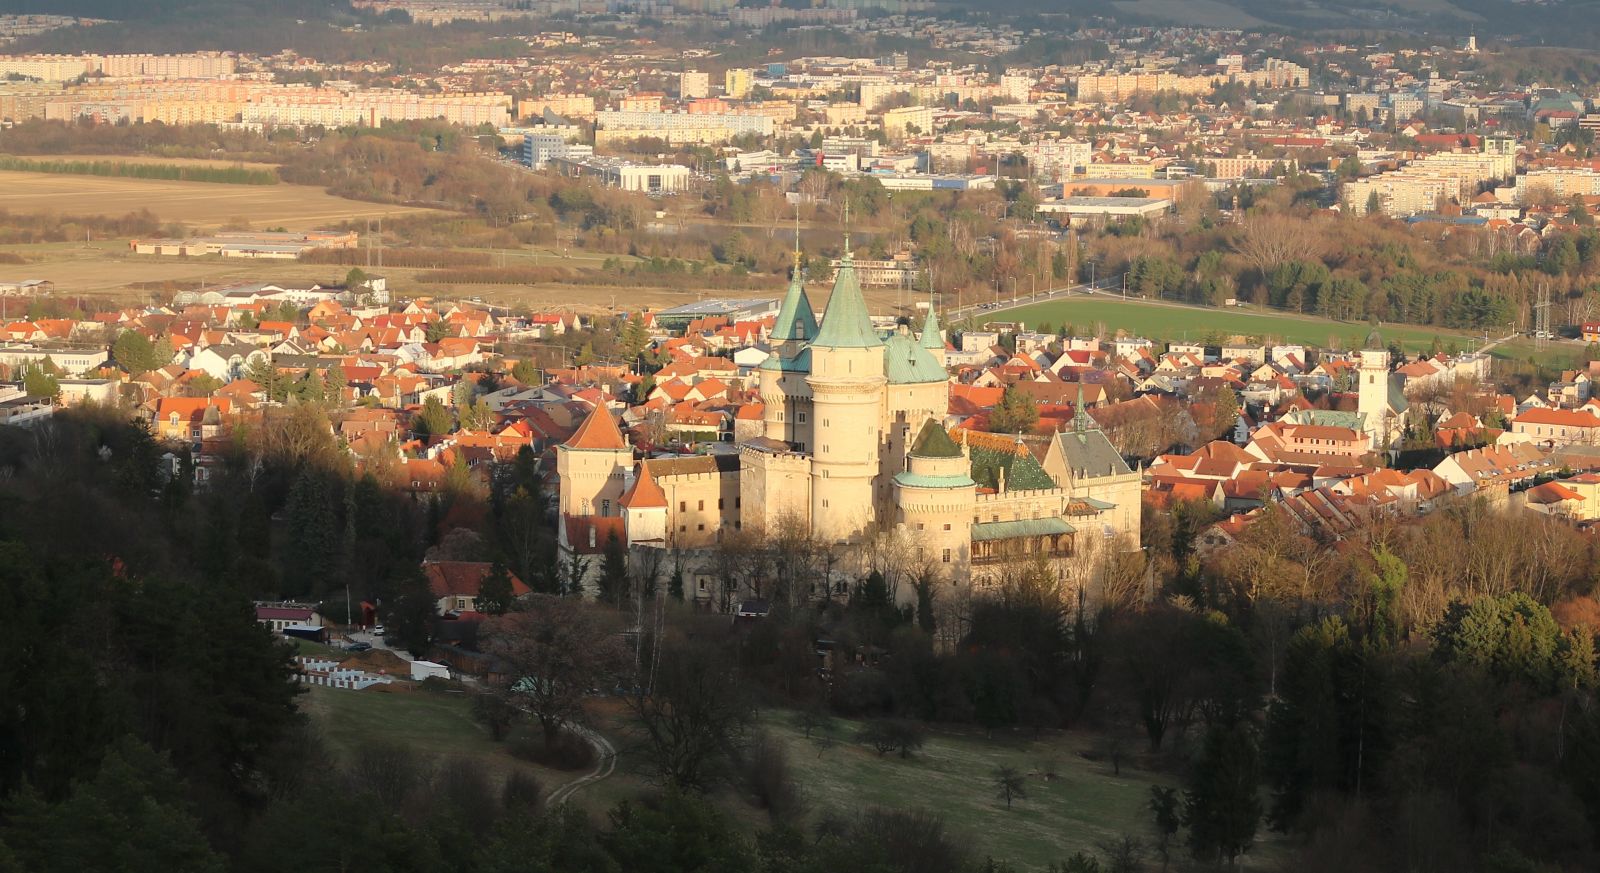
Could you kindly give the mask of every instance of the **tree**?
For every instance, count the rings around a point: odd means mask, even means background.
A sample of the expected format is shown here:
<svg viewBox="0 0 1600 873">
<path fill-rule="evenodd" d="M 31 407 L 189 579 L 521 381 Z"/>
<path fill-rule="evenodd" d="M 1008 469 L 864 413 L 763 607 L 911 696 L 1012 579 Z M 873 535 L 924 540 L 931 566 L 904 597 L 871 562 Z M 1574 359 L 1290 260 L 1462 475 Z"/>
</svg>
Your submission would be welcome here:
<svg viewBox="0 0 1600 873">
<path fill-rule="evenodd" d="M 526 386 L 536 386 L 542 383 L 539 369 L 531 359 L 523 359 L 518 361 L 512 366 L 511 375 L 516 381 Z"/>
<path fill-rule="evenodd" d="M 423 657 L 431 643 L 432 627 L 437 614 L 437 599 L 431 590 L 428 580 L 419 567 L 412 566 L 392 585 L 395 595 L 391 604 L 385 611 L 386 628 L 414 657 Z"/>
<path fill-rule="evenodd" d="M 326 477 L 315 469 L 304 469 L 294 481 L 284 511 L 287 536 L 293 547 L 283 550 L 283 576 L 286 593 L 320 595 L 329 588 L 328 573 L 337 563 L 341 533 Z"/>
<path fill-rule="evenodd" d="M 897 751 L 901 759 L 906 759 L 925 744 L 925 733 L 917 722 L 905 719 L 880 718 L 871 720 L 865 723 L 858 732 L 858 740 L 874 749 L 880 757 L 890 751 Z"/>
<path fill-rule="evenodd" d="M 630 361 L 636 361 L 652 341 L 648 329 L 644 326 L 643 313 L 636 313 L 626 319 L 617 339 L 618 343 Z"/>
<path fill-rule="evenodd" d="M 618 636 L 605 626 L 593 608 L 576 599 L 535 594 L 523 609 L 487 621 L 482 632 L 484 650 L 504 662 L 506 680 L 495 692 L 532 715 L 539 722 L 547 748 L 554 744 L 563 730 L 584 719 L 584 699 L 591 688 L 612 686 L 626 661 Z"/>
<path fill-rule="evenodd" d="M 1182 823 L 1179 797 L 1176 789 L 1168 786 L 1152 785 L 1150 799 L 1147 803 L 1153 818 L 1153 825 L 1157 835 L 1156 849 L 1161 859 L 1163 870 L 1167 869 L 1170 859 L 1170 846 Z"/>
<path fill-rule="evenodd" d="M 57 379 L 40 366 L 36 365 L 28 365 L 24 372 L 23 385 L 25 391 L 29 396 L 52 398 L 58 397 L 61 390 L 60 385 Z"/>
<path fill-rule="evenodd" d="M 497 558 L 492 564 L 489 571 L 481 582 L 477 601 L 478 611 L 493 616 L 501 616 L 511 609 L 514 598 L 514 590 L 510 574 L 502 561 Z"/>
<path fill-rule="evenodd" d="M 352 267 L 347 273 L 344 279 L 344 285 L 347 290 L 354 291 L 367 283 L 369 279 L 368 275 L 359 267 Z"/>
<path fill-rule="evenodd" d="M 1185 793 L 1183 821 L 1188 830 L 1188 846 L 1197 860 L 1215 863 L 1225 859 L 1231 866 L 1239 855 L 1248 851 L 1253 842 L 1262 811 L 1257 789 L 1260 776 L 1256 744 L 1245 724 L 1230 727 L 1215 727 L 1208 731 L 1199 759 L 1193 766 Z"/>
<path fill-rule="evenodd" d="M 993 771 L 994 783 L 997 797 L 1005 802 L 1008 810 L 1012 808 L 1013 801 L 1027 798 L 1025 775 L 1008 765 L 1001 765 Z"/>
<path fill-rule="evenodd" d="M 645 754 L 659 781 L 685 791 L 705 791 L 720 779 L 733 756 L 744 746 L 756 712 L 729 657 L 705 644 L 693 643 L 663 653 L 653 666 L 655 681 L 653 689 L 641 681 L 639 690 L 627 699 L 644 735 Z"/>
<path fill-rule="evenodd" d="M 995 433 L 1023 433 L 1031 430 L 1038 419 L 1038 410 L 1030 398 L 1013 385 L 1007 387 L 989 415 L 989 431 Z"/>
<path fill-rule="evenodd" d="M 1212 397 L 1213 407 L 1210 425 L 1215 438 L 1231 440 L 1238 418 L 1240 406 L 1237 394 L 1231 386 L 1223 385 L 1214 392 Z"/>
<path fill-rule="evenodd" d="M 608 535 L 602 552 L 599 585 L 599 599 L 614 608 L 621 608 L 629 599 L 629 580 L 627 568 L 627 551 L 617 533 L 614 529 Z"/>
<path fill-rule="evenodd" d="M 21 869 L 43 873 L 89 870 L 153 871 L 174 870 L 220 873 L 227 868 L 210 847 L 184 797 L 184 786 L 168 761 L 144 744 L 126 738 L 106 753 L 94 778 L 74 783 L 68 796 L 59 803 L 48 803 L 30 788 L 13 798 L 5 828 L 0 829 L 0 840 L 13 851 Z"/>
<path fill-rule="evenodd" d="M 136 376 L 153 369 L 157 369 L 170 361 L 170 356 L 164 358 L 153 343 L 143 335 L 133 330 L 125 330 L 115 341 L 112 348 L 112 356 L 116 363 L 132 375 Z"/>
<path fill-rule="evenodd" d="M 422 408 L 412 420 L 412 429 L 418 437 L 442 436 L 447 435 L 453 430 L 453 420 L 449 409 L 437 396 L 430 396 L 425 401 Z"/>
</svg>

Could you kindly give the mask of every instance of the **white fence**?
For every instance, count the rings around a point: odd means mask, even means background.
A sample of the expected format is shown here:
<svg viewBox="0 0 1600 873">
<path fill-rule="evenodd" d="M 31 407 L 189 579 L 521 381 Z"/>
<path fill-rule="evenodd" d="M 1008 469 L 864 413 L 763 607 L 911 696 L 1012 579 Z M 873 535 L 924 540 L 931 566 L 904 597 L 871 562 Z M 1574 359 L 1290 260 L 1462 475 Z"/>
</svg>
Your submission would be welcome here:
<svg viewBox="0 0 1600 873">
<path fill-rule="evenodd" d="M 393 680 L 389 677 L 370 674 L 363 671 L 342 668 L 337 661 L 300 656 L 295 659 L 304 671 L 296 674 L 296 680 L 302 684 L 315 685 L 352 690 L 362 690 L 374 685 L 391 684 Z"/>
</svg>

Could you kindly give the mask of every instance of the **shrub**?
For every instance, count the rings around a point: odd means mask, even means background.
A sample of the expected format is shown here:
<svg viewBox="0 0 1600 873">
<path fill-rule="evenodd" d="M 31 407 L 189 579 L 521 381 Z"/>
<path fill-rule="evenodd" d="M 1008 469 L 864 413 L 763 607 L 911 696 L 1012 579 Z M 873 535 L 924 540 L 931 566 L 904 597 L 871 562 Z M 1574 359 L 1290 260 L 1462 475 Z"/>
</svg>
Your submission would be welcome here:
<svg viewBox="0 0 1600 873">
<path fill-rule="evenodd" d="M 552 743 L 547 745 L 541 735 L 529 735 L 511 741 L 507 746 L 512 755 L 523 760 L 560 770 L 581 770 L 593 767 L 595 762 L 595 749 L 586 739 L 570 731 L 563 730 Z"/>
<path fill-rule="evenodd" d="M 741 761 L 741 772 L 746 787 L 761 808 L 765 808 L 773 822 L 789 820 L 803 811 L 803 801 L 793 776 L 785 748 L 768 734 L 759 734 L 746 751 Z"/>
<path fill-rule="evenodd" d="M 537 813 L 542 809 L 544 794 L 543 787 L 535 776 L 522 770 L 514 770 L 507 777 L 502 789 L 502 805 L 506 810 Z"/>
</svg>

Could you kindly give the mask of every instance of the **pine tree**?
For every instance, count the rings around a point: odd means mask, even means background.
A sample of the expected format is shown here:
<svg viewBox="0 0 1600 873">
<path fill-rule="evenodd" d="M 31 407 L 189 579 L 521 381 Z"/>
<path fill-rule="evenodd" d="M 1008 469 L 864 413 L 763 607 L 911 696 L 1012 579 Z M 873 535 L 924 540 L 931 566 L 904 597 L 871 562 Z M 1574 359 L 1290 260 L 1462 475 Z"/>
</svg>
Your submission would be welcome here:
<svg viewBox="0 0 1600 873">
<path fill-rule="evenodd" d="M 642 313 L 637 313 L 626 319 L 618 338 L 618 342 L 630 361 L 636 361 L 652 341 L 648 330 L 644 324 L 644 318 Z"/>
<path fill-rule="evenodd" d="M 599 597 L 602 601 L 618 609 L 629 597 L 629 583 L 627 569 L 626 549 L 616 532 L 612 531 L 607 538 L 602 555 Z"/>
<path fill-rule="evenodd" d="M 1184 801 L 1184 824 L 1189 828 L 1188 843 L 1195 860 L 1214 863 L 1225 859 L 1231 866 L 1239 855 L 1248 852 L 1254 839 L 1262 811 L 1257 789 L 1260 777 L 1259 761 L 1255 741 L 1243 723 L 1230 728 L 1214 727 L 1208 732 L 1201 755 L 1193 767 Z"/>
<path fill-rule="evenodd" d="M 510 574 L 502 561 L 496 558 L 487 574 L 481 582 L 477 605 L 480 612 L 496 616 L 502 615 L 509 611 L 513 602 L 514 592 Z"/>
<path fill-rule="evenodd" d="M 1038 420 L 1038 411 L 1032 400 L 1012 385 L 1007 387 L 989 415 L 989 431 L 995 433 L 1009 433 L 1014 434 L 1028 432 Z"/>
<path fill-rule="evenodd" d="M 325 388 L 326 399 L 336 404 L 342 403 L 345 395 L 345 391 L 349 384 L 348 377 L 342 365 L 337 363 L 326 373 Z"/>
<path fill-rule="evenodd" d="M 308 468 L 302 471 L 293 484 L 284 511 L 287 537 L 292 546 L 283 550 L 284 592 L 296 596 L 310 593 L 318 596 L 327 589 L 328 575 L 338 557 L 339 528 L 325 478 Z"/>
<path fill-rule="evenodd" d="M 61 390 L 59 381 L 40 366 L 30 364 L 25 371 L 23 381 L 23 386 L 26 393 L 31 396 L 53 398 L 59 396 Z"/>
<path fill-rule="evenodd" d="M 116 363 L 129 373 L 136 376 L 150 370 L 159 368 L 170 361 L 170 357 L 164 360 L 156 345 L 137 331 L 125 330 L 113 344 L 112 355 Z"/>
<path fill-rule="evenodd" d="M 669 579 L 667 594 L 670 598 L 681 603 L 684 599 L 685 594 L 684 585 L 683 569 L 681 560 L 675 560 L 673 571 Z"/>
<path fill-rule="evenodd" d="M 441 436 L 449 434 L 453 429 L 453 423 L 450 411 L 436 396 L 430 396 L 424 403 L 422 408 L 412 420 L 412 430 L 418 437 Z"/>
</svg>

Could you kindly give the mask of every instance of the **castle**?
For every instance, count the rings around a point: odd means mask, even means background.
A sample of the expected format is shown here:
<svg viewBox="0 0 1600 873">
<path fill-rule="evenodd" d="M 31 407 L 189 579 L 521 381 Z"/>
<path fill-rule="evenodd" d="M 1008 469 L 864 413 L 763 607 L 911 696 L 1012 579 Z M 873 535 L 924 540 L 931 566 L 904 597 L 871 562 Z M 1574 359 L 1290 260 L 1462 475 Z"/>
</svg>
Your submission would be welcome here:
<svg viewBox="0 0 1600 873">
<path fill-rule="evenodd" d="M 1141 482 L 1080 405 L 1071 429 L 1047 438 L 946 430 L 949 384 L 942 331 L 931 305 L 919 334 L 903 323 L 885 337 L 872 324 L 847 244 L 820 324 L 796 270 L 777 314 L 770 355 L 760 366 L 761 432 L 727 453 L 637 460 L 609 411 L 598 407 L 557 453 L 561 560 L 599 553 L 613 536 L 635 557 L 652 548 L 669 553 L 684 567 L 686 596 L 707 601 L 717 592 L 711 557 L 729 536 L 758 541 L 801 535 L 846 559 L 872 541 L 894 536 L 908 545 L 904 560 L 947 583 L 980 587 L 998 582 L 1019 563 L 1047 561 L 1064 583 L 1088 584 L 1095 564 L 1108 549 L 1138 549 Z"/>
</svg>

